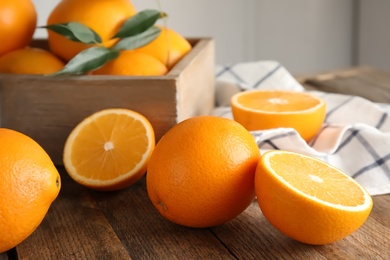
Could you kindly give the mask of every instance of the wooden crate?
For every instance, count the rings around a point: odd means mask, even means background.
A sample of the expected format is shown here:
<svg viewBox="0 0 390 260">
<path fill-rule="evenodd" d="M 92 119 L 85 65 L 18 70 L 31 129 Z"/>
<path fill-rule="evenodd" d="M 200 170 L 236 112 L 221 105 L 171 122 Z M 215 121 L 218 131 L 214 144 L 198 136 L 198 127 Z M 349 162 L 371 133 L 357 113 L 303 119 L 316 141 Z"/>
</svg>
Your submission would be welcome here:
<svg viewBox="0 0 390 260">
<path fill-rule="evenodd" d="M 158 141 L 167 130 L 182 120 L 198 115 L 209 114 L 214 107 L 214 69 L 215 65 L 214 42 L 212 38 L 202 38 L 198 39 L 189 39 L 193 46 L 192 50 L 165 75 L 156 77 L 152 76 L 145 77 L 123 76 L 77 76 L 49 77 L 33 75 L 10 75 L 0 74 L 0 126 L 20 131 L 37 141 L 48 153 L 56 165 L 62 165 L 62 156 L 64 144 L 69 133 L 82 119 L 95 112 L 107 108 L 127 108 L 137 111 L 148 118 L 153 127 Z M 42 46 L 42 42 L 37 44 Z"/>
</svg>

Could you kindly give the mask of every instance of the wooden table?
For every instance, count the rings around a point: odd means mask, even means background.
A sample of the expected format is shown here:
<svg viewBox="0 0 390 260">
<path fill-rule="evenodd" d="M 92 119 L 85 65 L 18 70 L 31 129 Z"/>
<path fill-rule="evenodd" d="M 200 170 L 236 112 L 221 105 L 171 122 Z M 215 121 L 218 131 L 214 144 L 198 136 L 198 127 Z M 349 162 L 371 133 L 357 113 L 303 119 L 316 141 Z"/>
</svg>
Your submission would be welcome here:
<svg viewBox="0 0 390 260">
<path fill-rule="evenodd" d="M 93 191 L 79 185 L 69 178 L 63 167 L 58 167 L 62 177 L 62 187 L 59 197 L 55 200 L 43 222 L 34 233 L 14 249 L 0 255 L 0 260 L 22 259 L 390 259 L 390 194 L 386 195 L 374 196 L 374 206 L 371 214 L 363 226 L 353 234 L 342 240 L 326 246 L 312 246 L 303 244 L 287 238 L 267 222 L 255 201 L 239 216 L 230 222 L 216 227 L 204 229 L 194 229 L 178 226 L 162 218 L 148 199 L 144 178 L 134 185 L 122 191 L 108 193 Z M 357 75 L 370 78 L 366 82 L 371 82 L 379 88 L 386 87 L 390 96 L 390 77 L 381 76 L 381 80 L 375 81 L 372 75 L 379 76 L 371 71 L 371 78 L 361 70 Z M 301 78 L 301 83 L 309 87 L 322 90 L 330 82 L 320 78 Z M 342 94 L 344 88 L 337 88 L 338 92 Z M 352 87 L 346 87 L 344 90 L 351 91 Z M 336 76 L 328 79 L 335 80 Z"/>
<path fill-rule="evenodd" d="M 30 237 L 8 253 L 0 255 L 0 260 L 7 259 L 369 259 L 390 259 L 390 195 L 374 197 L 374 208 L 366 223 L 356 232 L 343 240 L 324 246 L 310 246 L 292 240 L 284 236 L 267 222 L 255 201 L 245 212 L 232 221 L 217 227 L 204 229 L 194 229 L 178 226 L 162 218 L 152 205 L 147 196 L 144 178 L 132 187 L 118 192 L 104 193 L 89 190 L 77 184 L 69 178 L 64 169 L 60 168 L 63 184 L 59 197 L 53 204 L 41 225 Z"/>
</svg>

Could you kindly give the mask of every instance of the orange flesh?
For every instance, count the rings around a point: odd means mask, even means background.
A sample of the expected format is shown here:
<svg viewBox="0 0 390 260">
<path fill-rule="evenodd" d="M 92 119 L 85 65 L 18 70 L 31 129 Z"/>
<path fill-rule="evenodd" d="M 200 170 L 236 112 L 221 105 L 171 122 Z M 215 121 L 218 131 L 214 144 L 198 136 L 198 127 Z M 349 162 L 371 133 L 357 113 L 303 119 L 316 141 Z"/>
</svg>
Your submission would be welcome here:
<svg viewBox="0 0 390 260">
<path fill-rule="evenodd" d="M 131 170 L 141 161 L 142 157 L 146 152 L 148 147 L 148 142 L 146 130 L 140 121 L 132 119 L 125 115 L 115 115 L 109 114 L 96 119 L 96 123 L 86 125 L 80 132 L 74 141 L 73 148 L 73 152 L 71 158 L 72 162 L 77 169 L 78 174 L 90 179 L 109 180 L 127 173 Z M 100 164 L 102 168 L 98 169 L 95 167 Z M 99 131 L 94 131 L 97 127 Z M 112 173 L 109 177 L 107 173 Z M 87 160 L 84 158 L 90 158 Z M 103 161 L 106 163 L 101 163 Z"/>
<path fill-rule="evenodd" d="M 334 168 L 328 167 L 318 161 L 305 159 L 289 154 L 275 154 L 270 159 L 270 166 L 276 173 L 295 188 L 306 194 L 327 202 L 338 205 L 349 206 L 356 206 L 364 204 L 365 200 L 364 194 L 360 188 L 354 184 L 350 182 L 349 178 L 342 174 Z"/>
<path fill-rule="evenodd" d="M 278 112 L 301 111 L 306 110 L 317 106 L 320 102 L 316 99 L 308 95 L 304 95 L 301 93 L 296 93 L 287 92 L 289 93 L 274 91 L 257 93 L 253 92 L 249 92 L 248 95 L 243 95 L 238 98 L 237 102 L 243 106 L 252 109 L 261 110 L 269 112 Z"/>
</svg>

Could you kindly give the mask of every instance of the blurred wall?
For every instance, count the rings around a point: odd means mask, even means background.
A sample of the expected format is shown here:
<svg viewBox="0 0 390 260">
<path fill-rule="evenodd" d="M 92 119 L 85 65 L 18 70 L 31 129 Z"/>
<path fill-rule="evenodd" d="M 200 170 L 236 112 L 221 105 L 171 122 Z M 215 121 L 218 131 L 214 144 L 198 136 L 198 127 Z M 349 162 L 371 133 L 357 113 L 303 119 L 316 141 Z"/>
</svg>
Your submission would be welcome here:
<svg viewBox="0 0 390 260">
<path fill-rule="evenodd" d="M 168 26 L 187 37 L 213 37 L 216 42 L 216 62 L 220 64 L 262 60 L 279 60 L 292 74 L 307 74 L 349 67 L 355 63 L 355 27 L 354 18 L 356 0 L 247 0 L 199 0 L 195 1 L 185 0 L 160 0 L 162 8 L 169 15 Z M 33 0 L 38 10 L 39 20 L 38 25 L 44 25 L 51 9 L 57 4 L 60 0 Z M 131 0 L 138 10 L 150 8 L 159 9 L 158 0 Z M 46 37 L 46 30 L 38 29 L 35 35 L 36 38 Z"/>
<path fill-rule="evenodd" d="M 385 70 L 390 71 L 390 31 L 389 27 L 390 21 L 390 1 L 386 0 L 378 0 L 374 1 L 360 1 L 358 13 L 359 17 L 359 28 L 360 28 L 356 43 L 358 51 L 356 59 L 358 64 L 377 67 Z"/>
</svg>

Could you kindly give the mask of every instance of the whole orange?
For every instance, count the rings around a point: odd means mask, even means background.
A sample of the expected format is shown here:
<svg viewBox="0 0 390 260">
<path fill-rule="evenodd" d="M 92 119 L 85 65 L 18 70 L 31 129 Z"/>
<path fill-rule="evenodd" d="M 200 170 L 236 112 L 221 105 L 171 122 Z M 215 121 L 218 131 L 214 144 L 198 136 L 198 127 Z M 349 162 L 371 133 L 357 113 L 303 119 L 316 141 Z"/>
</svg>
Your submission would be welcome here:
<svg viewBox="0 0 390 260">
<path fill-rule="evenodd" d="M 27 48 L 20 49 L 7 53 L 0 57 L 0 73 L 13 74 L 50 74 L 56 72 L 60 70 L 64 67 L 65 63 L 53 54 L 43 49 L 26 47 Z"/>
<path fill-rule="evenodd" d="M 255 197 L 254 184 L 255 171 L 260 157 L 260 153 L 253 137 L 245 128 L 233 120 L 210 116 L 199 116 L 185 120 L 171 128 L 160 140 L 157 144 L 149 162 L 146 181 L 148 195 L 153 204 L 162 216 L 174 223 L 190 227 L 209 227 L 219 225 L 231 220 L 237 216 L 249 206 Z"/>
<path fill-rule="evenodd" d="M 135 50 L 135 51 L 146 53 L 151 55 L 157 58 L 162 62 L 170 69 L 192 49 L 191 45 L 185 38 L 175 31 L 169 28 L 160 26 L 161 32 L 159 36 L 154 40 L 148 44 Z"/>
<path fill-rule="evenodd" d="M 164 64 L 156 58 L 150 55 L 143 53 L 138 53 L 131 50 L 127 50 L 120 53 L 119 57 L 107 63 L 100 68 L 92 72 L 92 74 L 97 75 L 117 75 L 140 76 L 160 76 L 166 74 L 168 70 Z"/>
<path fill-rule="evenodd" d="M 37 16 L 35 7 L 31 0 L 1 0 L 0 3 L 0 56 L 7 52 L 21 48 L 22 48 L 28 45 L 32 39 L 36 27 L 37 21 Z"/>
<path fill-rule="evenodd" d="M 87 26 L 94 30 L 102 39 L 102 44 L 107 47 L 110 47 L 116 43 L 118 39 L 111 39 L 119 29 L 126 19 L 134 15 L 136 12 L 135 8 L 129 0 L 61 0 L 58 4 L 52 11 L 49 16 L 47 22 L 48 25 L 57 23 L 78 22 Z M 68 62 L 71 59 L 78 53 L 87 48 L 91 47 L 91 45 L 71 41 L 60 35 L 49 30 L 48 33 L 48 40 L 51 51 Z"/>
<path fill-rule="evenodd" d="M 60 190 L 61 185 L 60 176 L 49 156 L 39 144 L 29 137 L 19 132 L 10 129 L 0 128 L 0 180 L 0 253 L 7 251 L 20 243 L 24 240 L 38 227 L 45 216 L 51 204 L 57 196 Z"/>
</svg>

